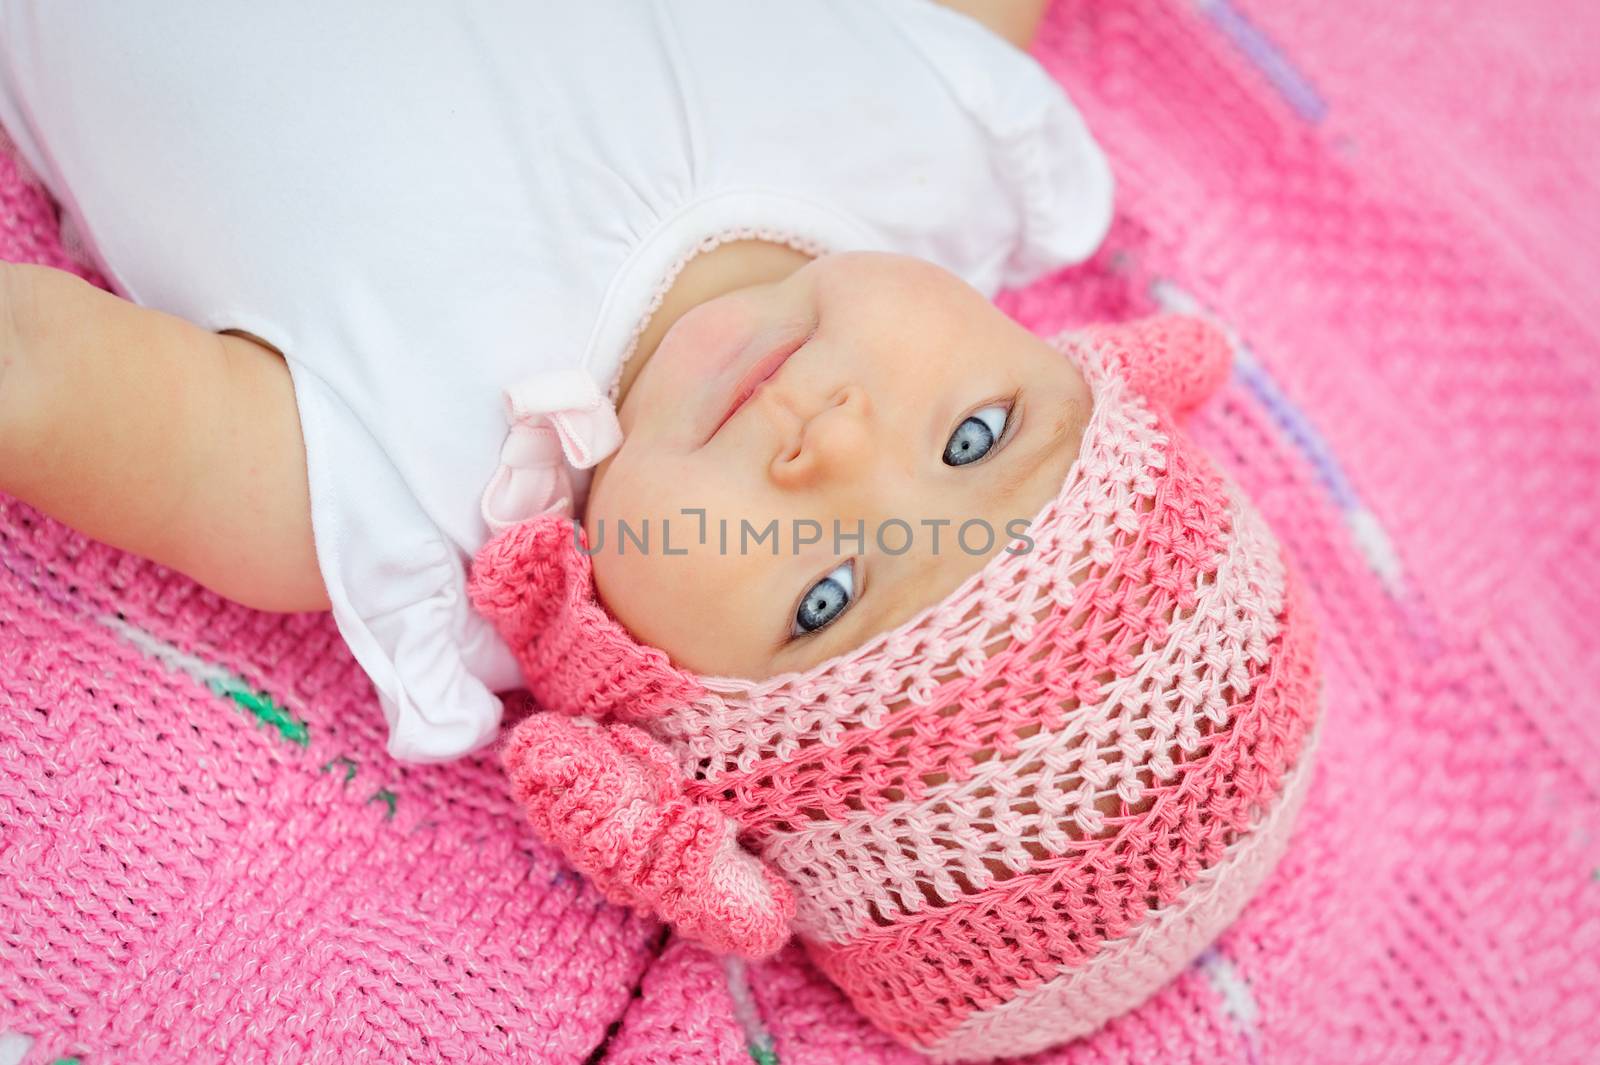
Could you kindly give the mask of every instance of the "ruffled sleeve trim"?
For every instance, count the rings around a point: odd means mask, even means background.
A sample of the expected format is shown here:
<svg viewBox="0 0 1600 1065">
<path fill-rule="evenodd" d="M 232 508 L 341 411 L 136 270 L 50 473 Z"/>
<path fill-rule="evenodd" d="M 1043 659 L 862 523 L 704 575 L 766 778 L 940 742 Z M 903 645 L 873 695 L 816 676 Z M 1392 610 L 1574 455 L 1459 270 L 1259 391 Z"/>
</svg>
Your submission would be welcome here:
<svg viewBox="0 0 1600 1065">
<path fill-rule="evenodd" d="M 388 727 L 387 753 L 404 762 L 431 763 L 454 760 L 490 744 L 497 737 L 504 707 L 495 692 L 521 686 L 520 670 L 511 651 L 488 621 L 472 610 L 465 591 L 465 559 L 419 507 L 395 469 L 351 414 L 339 418 L 338 401 L 309 367 L 289 359 L 306 446 L 314 535 L 318 560 L 338 630 L 373 685 Z"/>
<path fill-rule="evenodd" d="M 898 24 L 941 76 L 960 105 L 989 137 L 1002 179 L 1012 189 L 1020 215 L 1020 237 L 1001 270 L 1001 286 L 1017 287 L 1090 257 L 1103 241 L 1113 219 L 1114 179 L 1107 158 L 1061 85 L 1035 60 L 969 16 L 924 0 L 885 0 L 902 8 Z"/>
</svg>

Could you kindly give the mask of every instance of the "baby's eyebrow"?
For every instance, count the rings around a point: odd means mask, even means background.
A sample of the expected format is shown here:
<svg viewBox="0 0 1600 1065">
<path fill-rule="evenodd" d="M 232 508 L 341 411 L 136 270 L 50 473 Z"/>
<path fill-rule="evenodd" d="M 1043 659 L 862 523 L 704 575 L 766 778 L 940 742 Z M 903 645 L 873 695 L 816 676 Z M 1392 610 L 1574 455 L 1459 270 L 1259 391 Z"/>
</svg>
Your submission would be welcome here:
<svg viewBox="0 0 1600 1065">
<path fill-rule="evenodd" d="M 997 456 L 1009 469 L 993 483 L 996 496 L 1003 499 L 1011 497 L 1033 478 L 1038 469 L 1082 423 L 1079 413 L 1080 404 L 1074 401 L 1061 404 L 1050 432 L 1035 447 L 1019 456 Z"/>
</svg>

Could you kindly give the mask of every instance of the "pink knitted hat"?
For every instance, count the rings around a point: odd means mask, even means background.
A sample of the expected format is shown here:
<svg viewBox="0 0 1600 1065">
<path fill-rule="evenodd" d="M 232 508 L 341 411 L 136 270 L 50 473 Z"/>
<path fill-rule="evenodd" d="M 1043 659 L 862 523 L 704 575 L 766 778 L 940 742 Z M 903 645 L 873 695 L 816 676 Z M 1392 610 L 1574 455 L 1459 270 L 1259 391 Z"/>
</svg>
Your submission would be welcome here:
<svg viewBox="0 0 1600 1065">
<path fill-rule="evenodd" d="M 981 1060 L 1039 1049 L 1086 1033 L 1141 1002 L 1184 967 L 1232 920 L 1280 855 L 1308 781 L 1320 695 L 1303 597 L 1258 513 L 1173 424 L 1227 376 L 1230 350 L 1211 326 L 1172 316 L 1061 335 L 1052 342 L 1080 365 L 1095 399 L 1078 458 L 1059 492 L 1031 522 L 1032 550 L 998 553 L 948 597 L 853 651 L 806 671 L 755 681 L 693 675 L 632 638 L 597 600 L 590 565 L 567 518 L 545 515 L 503 529 L 474 560 L 469 594 L 517 653 L 540 711 L 521 721 L 502 745 L 503 762 L 536 830 L 613 899 L 652 912 L 711 948 L 762 957 L 797 935 L 814 961 L 881 1029 L 940 1060 Z"/>
</svg>

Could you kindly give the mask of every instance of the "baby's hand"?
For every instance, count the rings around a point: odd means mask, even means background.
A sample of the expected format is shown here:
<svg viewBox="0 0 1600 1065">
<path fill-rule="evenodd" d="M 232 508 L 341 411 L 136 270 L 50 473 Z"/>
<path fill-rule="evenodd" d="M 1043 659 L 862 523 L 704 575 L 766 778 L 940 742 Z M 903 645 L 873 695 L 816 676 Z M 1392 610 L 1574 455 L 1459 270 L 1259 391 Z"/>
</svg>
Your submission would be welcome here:
<svg viewBox="0 0 1600 1065">
<path fill-rule="evenodd" d="M 304 450 L 289 370 L 281 356 L 265 345 L 240 336 L 213 333 L 175 317 L 126 302 L 61 270 L 0 262 L 0 489 L 94 538 L 168 566 L 245 605 L 272 610 L 327 609 L 328 603 L 313 548 Z"/>
</svg>

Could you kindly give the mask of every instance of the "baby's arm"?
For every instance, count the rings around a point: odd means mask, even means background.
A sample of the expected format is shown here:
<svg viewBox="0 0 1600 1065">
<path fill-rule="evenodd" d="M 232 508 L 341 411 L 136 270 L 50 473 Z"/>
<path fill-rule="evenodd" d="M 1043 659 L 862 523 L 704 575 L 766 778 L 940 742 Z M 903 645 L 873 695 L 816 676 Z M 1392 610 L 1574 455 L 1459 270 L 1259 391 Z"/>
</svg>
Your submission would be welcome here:
<svg viewBox="0 0 1600 1065">
<path fill-rule="evenodd" d="M 1030 47 L 1041 19 L 1051 0 L 933 0 L 943 6 L 970 16 L 1019 48 L 1025 50 Z"/>
<path fill-rule="evenodd" d="M 179 318 L 131 304 L 60 270 L 0 262 L 0 489 L 96 539 L 177 569 L 229 599 L 260 609 L 291 611 L 329 607 L 313 549 L 304 449 L 288 367 L 278 352 L 244 337 L 212 333 Z"/>
</svg>

